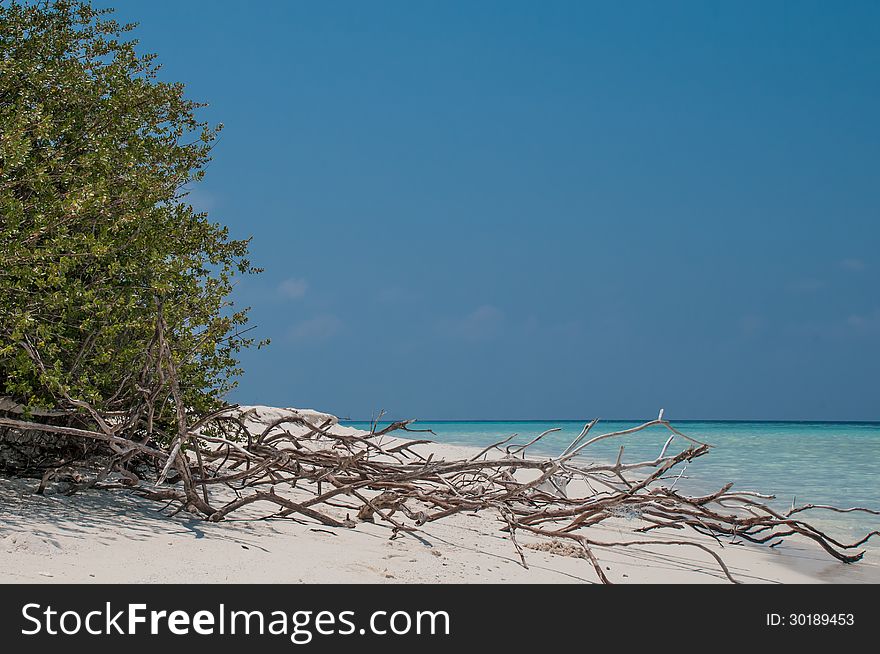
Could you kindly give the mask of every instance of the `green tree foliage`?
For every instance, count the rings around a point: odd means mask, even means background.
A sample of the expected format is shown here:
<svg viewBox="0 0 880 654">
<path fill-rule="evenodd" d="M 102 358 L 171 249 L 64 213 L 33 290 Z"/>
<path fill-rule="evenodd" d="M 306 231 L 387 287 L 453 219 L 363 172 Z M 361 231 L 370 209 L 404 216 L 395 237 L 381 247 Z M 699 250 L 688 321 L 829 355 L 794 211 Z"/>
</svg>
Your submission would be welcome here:
<svg viewBox="0 0 880 654">
<path fill-rule="evenodd" d="M 65 396 L 87 401 L 102 411 L 124 410 L 144 394 L 142 378 L 161 306 L 186 408 L 207 411 L 234 385 L 238 370 L 237 352 L 252 342 L 241 335 L 248 311 L 233 309 L 229 297 L 236 274 L 256 272 L 247 259 L 248 241 L 230 239 L 226 228 L 212 222 L 186 202 L 186 188 L 201 179 L 219 129 L 197 119 L 198 104 L 185 98 L 183 84 L 160 81 L 154 55 L 139 55 L 129 34 L 134 26 L 117 24 L 110 11 L 93 9 L 88 2 L 75 0 L 29 3 L 0 1 L 0 327 L 0 391 L 29 406 L 57 406 Z"/>
</svg>

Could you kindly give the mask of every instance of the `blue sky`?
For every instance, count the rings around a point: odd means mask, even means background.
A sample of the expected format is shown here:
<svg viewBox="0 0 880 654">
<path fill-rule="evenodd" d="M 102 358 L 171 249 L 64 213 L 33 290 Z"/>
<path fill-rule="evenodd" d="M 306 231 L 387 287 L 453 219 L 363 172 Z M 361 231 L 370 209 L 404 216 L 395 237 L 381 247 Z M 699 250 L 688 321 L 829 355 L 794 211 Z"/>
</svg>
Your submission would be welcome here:
<svg viewBox="0 0 880 654">
<path fill-rule="evenodd" d="M 664 407 L 671 418 L 880 419 L 880 256 L 880 4 L 805 2 L 253 2 L 153 0 L 115 3 L 123 20 L 138 20 L 142 49 L 159 52 L 166 78 L 186 82 L 190 97 L 211 103 L 204 116 L 226 126 L 205 181 L 193 191 L 192 201 L 239 236 L 253 236 L 253 260 L 267 272 L 239 284 L 236 299 L 253 307 L 253 321 L 273 345 L 244 357 L 247 372 L 233 401 L 313 407 L 360 419 L 383 407 L 393 416 L 443 419 L 644 417 Z"/>
</svg>

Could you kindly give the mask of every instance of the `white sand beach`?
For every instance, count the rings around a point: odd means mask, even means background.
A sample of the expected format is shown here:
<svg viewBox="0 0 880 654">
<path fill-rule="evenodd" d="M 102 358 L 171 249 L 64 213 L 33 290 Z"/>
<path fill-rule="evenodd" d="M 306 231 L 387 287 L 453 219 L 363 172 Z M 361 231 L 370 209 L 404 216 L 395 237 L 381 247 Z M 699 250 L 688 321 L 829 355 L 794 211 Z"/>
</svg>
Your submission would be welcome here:
<svg viewBox="0 0 880 654">
<path fill-rule="evenodd" d="M 0 583 L 94 582 L 321 583 L 598 583 L 598 578 L 590 563 L 568 544 L 548 545 L 548 541 L 519 534 L 529 569 L 523 565 L 496 515 L 458 514 L 393 538 L 389 527 L 378 522 L 358 522 L 355 528 L 334 528 L 304 520 L 262 518 L 276 510 L 272 505 L 254 504 L 216 524 L 184 513 L 169 517 L 162 504 L 122 491 L 88 490 L 71 497 L 58 493 L 34 494 L 39 480 L 0 478 Z M 702 543 L 720 554 L 737 580 L 746 583 L 880 583 L 880 567 L 870 554 L 858 564 L 843 564 L 832 559 L 812 543 L 789 540 L 775 548 L 720 542 L 692 531 L 676 531 L 676 538 Z M 706 553 L 694 547 L 660 545 L 594 550 L 613 583 L 728 583 L 715 561 Z M 634 521 L 621 519 L 590 529 L 590 535 L 611 540 L 630 539 Z M 460 458 L 475 454 L 470 448 L 438 444 L 417 446 L 437 458 Z M 663 539 L 656 531 L 638 538 Z M 340 507 L 337 517 L 344 518 L 347 511 Z"/>
</svg>

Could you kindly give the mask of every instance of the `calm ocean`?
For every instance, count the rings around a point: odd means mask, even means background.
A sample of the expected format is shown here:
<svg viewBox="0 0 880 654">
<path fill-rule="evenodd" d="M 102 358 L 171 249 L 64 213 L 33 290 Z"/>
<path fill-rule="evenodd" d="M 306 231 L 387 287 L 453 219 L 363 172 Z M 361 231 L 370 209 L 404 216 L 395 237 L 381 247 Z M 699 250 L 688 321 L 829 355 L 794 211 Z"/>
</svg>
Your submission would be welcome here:
<svg viewBox="0 0 880 654">
<path fill-rule="evenodd" d="M 678 487 L 693 492 L 713 491 L 730 480 L 738 490 L 753 490 L 776 495 L 775 506 L 787 509 L 795 496 L 797 503 L 830 504 L 841 507 L 860 506 L 880 511 L 880 423 L 812 422 L 676 421 L 671 424 L 684 433 L 714 446 L 709 453 L 689 464 Z M 547 436 L 530 450 L 535 454 L 559 454 L 579 434 L 584 421 L 438 421 L 417 423 L 414 427 L 432 429 L 437 436 L 424 435 L 440 442 L 483 447 L 513 434 L 519 434 L 510 444 L 524 443 L 545 430 L 559 426 L 563 430 Z M 586 459 L 615 460 L 619 445 L 625 445 L 624 461 L 630 462 L 654 459 L 670 433 L 661 427 L 652 427 L 646 431 L 597 443 L 583 452 Z M 811 511 L 802 515 L 844 538 L 862 536 L 867 531 L 880 528 L 880 517 L 861 513 L 840 514 L 824 511 Z M 593 429 L 593 435 L 636 426 L 636 421 L 602 421 Z M 369 423 L 351 422 L 352 426 L 369 429 Z M 880 537 L 871 541 L 872 548 L 880 547 Z M 672 444 L 684 447 L 686 443 L 677 438 Z"/>
</svg>

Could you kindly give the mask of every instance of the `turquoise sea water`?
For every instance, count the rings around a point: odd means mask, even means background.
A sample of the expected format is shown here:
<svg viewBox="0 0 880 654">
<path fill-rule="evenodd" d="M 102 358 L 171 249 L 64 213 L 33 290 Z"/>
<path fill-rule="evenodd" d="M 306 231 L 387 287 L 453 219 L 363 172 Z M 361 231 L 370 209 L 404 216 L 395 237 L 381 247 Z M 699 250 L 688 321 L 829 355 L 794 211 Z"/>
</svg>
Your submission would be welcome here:
<svg viewBox="0 0 880 654">
<path fill-rule="evenodd" d="M 775 506 L 788 509 L 796 496 L 797 503 L 829 504 L 841 507 L 860 506 L 880 511 L 880 423 L 693 421 L 676 421 L 672 425 L 687 435 L 712 445 L 710 452 L 689 464 L 678 486 L 687 491 L 698 492 L 714 490 L 731 480 L 739 490 L 752 490 L 776 495 Z M 485 447 L 512 434 L 519 434 L 510 444 L 524 443 L 547 429 L 558 427 L 562 430 L 549 435 L 529 450 L 535 454 L 550 455 L 561 453 L 580 432 L 585 422 L 571 421 L 441 421 L 417 423 L 414 427 L 432 429 L 436 435 L 423 435 L 439 442 Z M 597 443 L 583 451 L 584 458 L 605 461 L 615 459 L 620 445 L 625 445 L 624 462 L 651 460 L 658 455 L 669 433 L 662 427 L 653 427 L 642 432 Z M 861 513 L 839 514 L 823 511 L 812 511 L 802 514 L 844 538 L 861 536 L 868 531 L 880 528 L 880 517 Z M 590 436 L 635 426 L 638 421 L 603 421 L 596 425 Z M 682 439 L 676 438 L 670 448 L 687 446 Z M 346 423 L 369 430 L 369 423 Z M 880 548 L 880 538 L 874 537 L 872 548 Z"/>
</svg>

